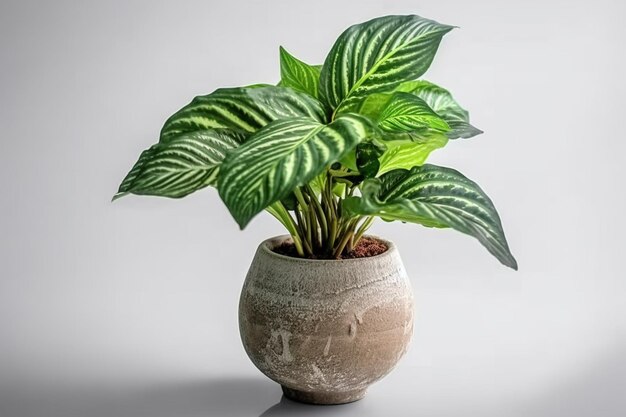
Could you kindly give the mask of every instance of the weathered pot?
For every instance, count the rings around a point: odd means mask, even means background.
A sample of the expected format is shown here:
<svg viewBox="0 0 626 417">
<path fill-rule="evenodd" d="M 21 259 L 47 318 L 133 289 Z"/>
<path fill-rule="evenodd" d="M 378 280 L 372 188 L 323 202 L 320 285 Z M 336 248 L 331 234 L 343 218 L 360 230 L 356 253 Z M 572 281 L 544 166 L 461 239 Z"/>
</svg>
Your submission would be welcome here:
<svg viewBox="0 0 626 417">
<path fill-rule="evenodd" d="M 240 334 L 247 354 L 260 371 L 281 385 L 286 396 L 297 401 L 318 404 L 339 404 L 359 400 L 364 396 L 368 386 L 389 373 L 406 351 L 412 335 L 413 325 L 413 297 L 409 281 L 397 250 L 393 243 L 384 241 L 389 246 L 387 251 L 374 257 L 340 260 L 313 260 L 294 258 L 275 253 L 273 249 L 289 238 L 284 236 L 266 240 L 259 246 L 246 278 L 240 299 L 239 314 Z"/>
</svg>

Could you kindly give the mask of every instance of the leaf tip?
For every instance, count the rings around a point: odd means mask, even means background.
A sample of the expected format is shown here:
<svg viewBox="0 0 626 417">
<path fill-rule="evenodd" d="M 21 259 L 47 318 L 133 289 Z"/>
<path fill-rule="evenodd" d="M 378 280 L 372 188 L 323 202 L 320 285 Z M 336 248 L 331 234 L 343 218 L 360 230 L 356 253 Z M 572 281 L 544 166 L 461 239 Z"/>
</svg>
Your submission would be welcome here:
<svg viewBox="0 0 626 417">
<path fill-rule="evenodd" d="M 506 266 L 514 270 L 514 271 L 518 271 L 518 264 L 516 260 L 511 253 L 502 263 Z"/>
<path fill-rule="evenodd" d="M 111 202 L 114 202 L 130 193 L 127 192 L 120 192 L 122 191 L 118 192 L 112 197 Z"/>
</svg>

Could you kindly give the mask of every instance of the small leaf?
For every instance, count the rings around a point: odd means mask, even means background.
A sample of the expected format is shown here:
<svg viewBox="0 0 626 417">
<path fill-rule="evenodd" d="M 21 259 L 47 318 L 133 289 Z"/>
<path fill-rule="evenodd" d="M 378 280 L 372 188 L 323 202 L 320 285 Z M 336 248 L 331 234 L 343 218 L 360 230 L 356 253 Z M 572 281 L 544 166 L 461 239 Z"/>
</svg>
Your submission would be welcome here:
<svg viewBox="0 0 626 417">
<path fill-rule="evenodd" d="M 365 142 L 357 145 L 356 150 L 356 164 L 359 172 L 363 178 L 370 178 L 375 176 L 379 172 L 380 164 L 379 157 L 383 154 L 384 150 L 372 142 Z"/>
<path fill-rule="evenodd" d="M 320 97 L 337 113 L 356 111 L 360 102 L 370 94 L 392 90 L 402 82 L 416 79 L 426 72 L 432 61 L 443 36 L 454 28 L 414 15 L 406 16 L 385 16 L 352 26 L 342 33 L 334 44 L 325 61 L 321 72 L 320 85 Z"/>
<path fill-rule="evenodd" d="M 151 195 L 175 198 L 183 197 L 193 192 L 210 185 L 215 185 L 220 165 L 228 151 L 237 147 L 244 139 L 243 133 L 225 129 L 206 130 L 183 134 L 168 141 L 156 144 L 142 153 L 139 159 L 122 183 L 114 199 L 118 198 L 129 193 L 141 195 Z"/>
<path fill-rule="evenodd" d="M 438 114 L 433 111 L 425 101 L 415 95 L 403 92 L 393 93 L 391 98 L 382 109 L 379 118 L 379 126 L 384 130 L 390 132 L 408 132 L 423 129 L 427 129 L 439 132 L 445 132 L 451 129 L 447 123 Z"/>
<path fill-rule="evenodd" d="M 409 169 L 415 166 L 422 166 L 432 151 L 443 147 L 448 143 L 448 138 L 443 134 L 438 134 L 417 139 L 414 141 L 392 141 L 387 143 L 387 149 L 380 158 L 380 166 L 378 175 L 397 169 Z"/>
<path fill-rule="evenodd" d="M 297 187 L 307 183 L 323 172 L 331 163 L 340 159 L 355 147 L 359 141 L 368 136 L 370 125 L 368 120 L 358 115 L 345 115 L 326 125 L 307 118 L 297 118 L 277 120 L 269 124 L 255 134 L 241 146 L 227 156 L 221 169 L 218 185 L 220 196 L 242 229 L 255 215 L 274 202 L 284 198 Z"/>
<path fill-rule="evenodd" d="M 309 95 L 295 91 L 289 88 L 268 85 L 219 89 L 208 95 L 195 97 L 191 103 L 177 112 L 166 121 L 160 136 L 160 141 L 166 141 L 183 133 L 191 132 L 208 129 L 225 128 L 252 133 L 274 120 L 296 117 L 305 117 L 321 123 L 326 121 L 326 112 L 321 103 Z"/>
<path fill-rule="evenodd" d="M 290 54 L 281 45 L 280 51 L 281 85 L 310 95 L 316 98 L 318 97 L 320 70 L 320 66 L 311 66 L 299 60 Z"/>
<path fill-rule="evenodd" d="M 456 102 L 451 93 L 447 90 L 430 82 L 423 80 L 405 82 L 398 86 L 397 91 L 413 94 L 419 97 L 427 103 L 433 111 L 443 118 L 449 125 L 451 129 L 447 134 L 450 139 L 463 138 L 469 138 L 484 132 L 476 128 L 469 123 L 469 113 Z"/>
<path fill-rule="evenodd" d="M 366 180 L 361 187 L 362 197 L 352 197 L 345 200 L 343 206 L 350 213 L 362 215 L 376 215 L 386 220 L 397 220 L 416 223 L 431 227 L 449 227 L 478 239 L 483 246 L 506 266 L 517 269 L 517 262 L 509 250 L 499 216 L 492 202 L 478 185 L 453 169 L 431 165 L 425 165 L 409 170 L 394 170 L 378 178 Z"/>
</svg>

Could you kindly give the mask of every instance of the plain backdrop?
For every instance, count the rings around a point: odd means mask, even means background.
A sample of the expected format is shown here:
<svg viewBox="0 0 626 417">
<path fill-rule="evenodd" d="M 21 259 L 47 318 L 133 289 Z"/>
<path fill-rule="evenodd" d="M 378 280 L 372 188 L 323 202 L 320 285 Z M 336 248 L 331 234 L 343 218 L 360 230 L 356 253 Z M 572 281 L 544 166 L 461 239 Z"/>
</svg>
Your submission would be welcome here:
<svg viewBox="0 0 626 417">
<path fill-rule="evenodd" d="M 332 415 L 337 416 L 626 416 L 626 288 L 624 271 L 626 149 L 624 131 L 626 3 L 621 0 L 343 1 L 56 1 L 0 0 L 0 417 L 127 417 Z M 426 78 L 450 89 L 485 134 L 470 140 L 458 140 L 432 155 L 431 162 L 457 168 L 482 186 L 495 202 L 521 269 L 517 273 L 500 265 L 474 240 L 457 232 L 399 224 L 376 224 L 372 232 L 397 242 L 415 290 L 417 320 L 412 348 L 392 374 L 372 387 L 366 399 L 352 405 L 325 408 L 296 405 L 281 398 L 279 387 L 255 370 L 240 345 L 237 323 L 238 294 L 258 242 L 283 231 L 270 215 L 260 214 L 244 232 L 239 231 L 214 190 L 207 189 L 181 200 L 129 196 L 112 204 L 109 199 L 142 150 L 156 141 L 164 119 L 196 96 L 221 87 L 278 81 L 278 45 L 309 63 L 321 63 L 337 36 L 349 25 L 381 15 L 414 13 L 461 27 L 446 36 Z"/>
</svg>

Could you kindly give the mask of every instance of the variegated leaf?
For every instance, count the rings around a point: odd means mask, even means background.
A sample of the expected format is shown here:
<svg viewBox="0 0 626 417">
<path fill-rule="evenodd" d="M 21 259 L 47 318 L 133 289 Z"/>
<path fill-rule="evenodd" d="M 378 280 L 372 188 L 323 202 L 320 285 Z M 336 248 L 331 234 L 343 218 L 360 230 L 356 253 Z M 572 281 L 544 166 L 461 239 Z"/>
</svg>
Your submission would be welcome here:
<svg viewBox="0 0 626 417">
<path fill-rule="evenodd" d="M 321 123 L 326 122 L 326 115 L 322 104 L 309 95 L 284 87 L 265 85 L 257 85 L 249 87 L 227 88 L 219 89 L 210 94 L 194 98 L 192 102 L 177 112 L 166 121 L 160 136 L 160 141 L 166 141 L 183 133 L 206 129 L 227 128 L 252 133 L 274 120 L 295 117 L 305 117 Z"/>
<path fill-rule="evenodd" d="M 278 120 L 261 129 L 235 151 L 229 154 L 223 164 L 218 184 L 218 189 L 221 197 L 235 219 L 242 229 L 258 213 L 272 203 L 285 197 L 297 187 L 314 179 L 330 164 L 340 159 L 355 147 L 360 140 L 368 136 L 369 120 L 357 115 L 345 115 L 326 125 L 307 118 L 298 118 Z"/>
<path fill-rule="evenodd" d="M 237 147 L 244 139 L 243 133 L 225 129 L 211 129 L 182 134 L 166 142 L 161 142 L 142 152 L 137 162 L 123 181 L 114 199 L 130 193 L 141 195 L 152 195 L 176 198 L 183 197 L 195 191 L 210 185 L 215 185 L 220 165 L 228 151 Z"/>
<path fill-rule="evenodd" d="M 427 70 L 433 59 L 442 37 L 453 28 L 415 15 L 407 16 L 385 16 L 352 26 L 342 33 L 333 46 L 325 61 L 321 72 L 320 85 L 320 97 L 338 113 L 355 111 L 362 100 L 368 95 L 379 92 L 389 91 L 402 82 L 418 78 Z"/>
<path fill-rule="evenodd" d="M 281 85 L 310 95 L 317 98 L 318 94 L 320 73 L 320 67 L 306 64 L 293 56 L 282 47 L 280 47 L 280 53 Z"/>
<path fill-rule="evenodd" d="M 388 132 L 409 132 L 422 129 L 426 129 L 438 132 L 445 132 L 451 129 L 447 123 L 436 113 L 432 110 L 426 102 L 417 96 L 409 93 L 399 92 L 391 95 L 390 99 L 382 109 L 378 119 L 378 125 L 384 130 Z"/>
<path fill-rule="evenodd" d="M 431 227 L 449 227 L 474 237 L 505 265 L 517 270 L 517 263 L 510 251 L 506 240 L 499 216 L 492 202 L 478 185 L 453 169 L 431 165 L 425 165 L 409 170 L 394 170 L 378 178 L 366 180 L 361 187 L 362 197 L 353 197 L 345 200 L 343 206 L 349 213 L 365 215 L 375 215 L 387 220 L 397 220 L 416 223 Z"/>
<path fill-rule="evenodd" d="M 426 102 L 430 107 L 436 113 L 447 122 L 451 129 L 446 133 L 450 139 L 463 138 L 469 138 L 477 135 L 483 132 L 470 124 L 468 111 L 461 107 L 449 91 L 428 81 L 422 80 L 410 81 L 399 85 L 396 91 L 414 94 Z"/>
</svg>

